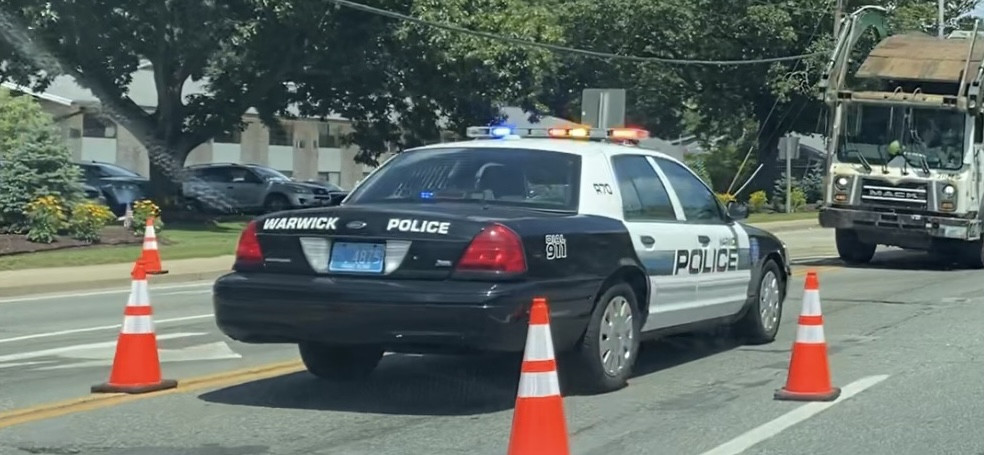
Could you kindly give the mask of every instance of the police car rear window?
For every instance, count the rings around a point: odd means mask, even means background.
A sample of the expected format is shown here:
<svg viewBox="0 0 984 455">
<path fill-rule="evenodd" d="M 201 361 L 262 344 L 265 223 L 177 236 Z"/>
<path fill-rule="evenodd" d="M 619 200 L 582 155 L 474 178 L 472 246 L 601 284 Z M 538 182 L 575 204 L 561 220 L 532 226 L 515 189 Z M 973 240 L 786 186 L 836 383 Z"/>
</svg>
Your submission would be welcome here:
<svg viewBox="0 0 984 455">
<path fill-rule="evenodd" d="M 347 203 L 376 203 L 418 201 L 423 202 L 474 202 L 497 205 L 576 211 L 578 205 L 581 158 L 577 155 L 559 152 L 513 148 L 441 148 L 410 151 L 395 156 L 354 191 Z"/>
</svg>

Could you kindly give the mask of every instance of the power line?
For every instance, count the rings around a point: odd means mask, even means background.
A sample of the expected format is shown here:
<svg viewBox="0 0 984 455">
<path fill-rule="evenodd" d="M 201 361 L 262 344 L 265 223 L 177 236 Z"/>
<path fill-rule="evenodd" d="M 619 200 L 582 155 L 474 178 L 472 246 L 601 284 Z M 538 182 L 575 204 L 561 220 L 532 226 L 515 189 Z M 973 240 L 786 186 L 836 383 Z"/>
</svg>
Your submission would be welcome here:
<svg viewBox="0 0 984 455">
<path fill-rule="evenodd" d="M 431 21 L 346 0 L 328 0 L 330 3 L 360 11 L 390 18 L 454 32 L 506 42 L 517 45 L 540 48 L 554 51 L 602 59 L 619 60 L 647 63 L 658 63 L 680 65 L 702 65 L 733 66 L 769 63 L 800 60 L 822 54 L 821 52 L 778 57 L 741 60 L 714 60 L 678 59 L 659 57 L 648 57 L 614 54 L 575 48 L 509 37 L 492 33 L 469 29 L 449 24 Z"/>
</svg>

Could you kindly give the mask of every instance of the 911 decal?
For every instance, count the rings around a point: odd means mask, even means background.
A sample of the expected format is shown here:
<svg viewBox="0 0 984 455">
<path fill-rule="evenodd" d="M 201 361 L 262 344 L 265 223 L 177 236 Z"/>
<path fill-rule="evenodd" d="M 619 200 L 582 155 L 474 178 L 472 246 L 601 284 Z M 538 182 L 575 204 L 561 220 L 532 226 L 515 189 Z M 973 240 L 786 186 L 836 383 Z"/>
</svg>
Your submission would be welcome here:
<svg viewBox="0 0 984 455">
<path fill-rule="evenodd" d="M 739 249 L 720 248 L 716 249 L 708 248 L 707 249 L 677 250 L 674 270 L 673 275 L 688 274 L 718 273 L 738 270 L 739 260 Z"/>
<path fill-rule="evenodd" d="M 264 220 L 262 228 L 264 231 L 281 230 L 335 230 L 339 217 L 277 217 Z"/>
<path fill-rule="evenodd" d="M 396 230 L 400 232 L 428 233 L 433 234 L 447 235 L 450 227 L 450 222 L 433 221 L 414 219 L 406 219 L 392 218 L 388 221 L 386 231 Z"/>
<path fill-rule="evenodd" d="M 567 248 L 565 236 L 561 234 L 553 234 L 551 235 L 545 235 L 545 252 L 547 260 L 563 259 L 567 257 Z"/>
</svg>

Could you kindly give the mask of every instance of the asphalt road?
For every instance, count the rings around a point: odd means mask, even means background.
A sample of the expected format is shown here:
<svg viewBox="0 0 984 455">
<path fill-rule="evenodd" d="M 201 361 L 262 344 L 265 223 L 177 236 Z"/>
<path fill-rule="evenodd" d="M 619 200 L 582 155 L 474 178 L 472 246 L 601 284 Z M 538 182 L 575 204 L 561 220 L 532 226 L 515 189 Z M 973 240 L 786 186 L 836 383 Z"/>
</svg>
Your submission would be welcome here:
<svg viewBox="0 0 984 455">
<path fill-rule="evenodd" d="M 676 337 L 644 346 L 636 376 L 627 389 L 603 396 L 570 396 L 564 399 L 574 454 L 633 454 L 714 455 L 737 454 L 933 454 L 984 455 L 981 425 L 984 420 L 984 310 L 984 272 L 952 269 L 914 253 L 881 251 L 869 268 L 846 268 L 830 258 L 832 237 L 826 230 L 781 232 L 794 256 L 800 256 L 778 341 L 766 346 L 736 346 L 724 336 L 707 334 Z M 189 390 L 0 428 L 0 454 L 260 455 L 265 454 L 505 454 L 518 376 L 518 359 L 388 356 L 370 382 L 348 386 L 329 385 L 301 372 Z M 0 302 L 0 423 L 6 410 L 86 395 L 90 385 L 106 380 L 126 292 L 113 294 Z M 181 380 L 206 374 L 296 359 L 295 349 L 282 346 L 251 346 L 234 343 L 218 334 L 211 320 L 207 287 L 156 288 L 152 291 L 165 375 Z M 818 269 L 833 380 L 846 396 L 832 404 L 774 402 L 772 393 L 784 384 L 806 268 Z"/>
</svg>

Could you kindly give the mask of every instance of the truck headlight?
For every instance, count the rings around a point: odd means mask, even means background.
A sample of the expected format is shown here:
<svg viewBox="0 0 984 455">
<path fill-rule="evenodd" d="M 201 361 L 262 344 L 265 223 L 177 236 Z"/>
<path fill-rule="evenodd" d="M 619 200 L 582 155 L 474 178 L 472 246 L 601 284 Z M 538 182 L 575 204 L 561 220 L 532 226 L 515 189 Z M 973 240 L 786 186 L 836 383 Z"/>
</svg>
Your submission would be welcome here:
<svg viewBox="0 0 984 455">
<path fill-rule="evenodd" d="M 849 183 L 849 179 L 846 177 L 840 176 L 835 179 L 835 184 L 838 188 L 843 189 L 847 187 Z"/>
<path fill-rule="evenodd" d="M 956 193 L 956 188 L 952 185 L 947 184 L 942 188 L 942 192 L 946 198 L 952 198 Z"/>
</svg>

